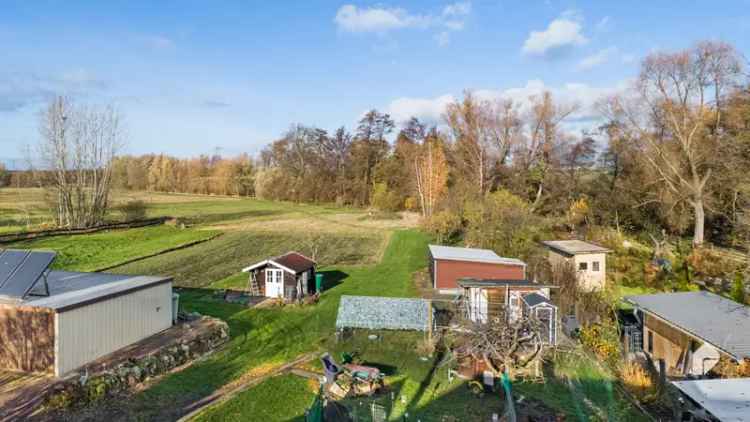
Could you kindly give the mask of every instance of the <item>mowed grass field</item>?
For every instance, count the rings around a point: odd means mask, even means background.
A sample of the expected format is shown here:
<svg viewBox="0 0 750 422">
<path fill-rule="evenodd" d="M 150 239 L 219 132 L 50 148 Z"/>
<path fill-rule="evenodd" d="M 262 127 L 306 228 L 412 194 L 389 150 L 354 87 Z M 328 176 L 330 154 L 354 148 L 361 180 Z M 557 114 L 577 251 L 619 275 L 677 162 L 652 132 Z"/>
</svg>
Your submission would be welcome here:
<svg viewBox="0 0 750 422">
<path fill-rule="evenodd" d="M 202 230 L 182 229 L 171 226 L 153 226 L 126 230 L 115 230 L 99 232 L 86 235 L 58 236 L 14 243 L 10 246 L 15 248 L 49 250 L 56 251 L 58 255 L 53 264 L 53 269 L 62 269 L 74 271 L 95 271 L 127 262 L 133 259 L 158 253 L 165 250 L 186 245 L 218 236 L 222 232 L 209 230 Z"/>
<path fill-rule="evenodd" d="M 85 235 L 62 236 L 12 243 L 4 247 L 53 250 L 59 253 L 54 268 L 81 271 L 92 271 L 115 266 L 145 257 L 141 260 L 109 270 L 117 273 L 167 275 L 174 277 L 176 285 L 194 287 L 205 286 L 239 273 L 242 268 L 257 261 L 293 250 L 312 256 L 322 265 L 350 265 L 375 263 L 380 259 L 392 230 L 413 225 L 413 221 L 370 218 L 364 210 L 267 201 L 248 198 L 234 198 L 137 192 L 115 194 L 115 204 L 135 199 L 146 201 L 148 217 L 167 216 L 178 218 L 181 223 L 177 226 L 163 226 L 101 232 Z M 14 220 L 18 215 L 10 215 L 7 210 L 34 209 L 37 216 L 46 215 L 43 191 L 39 189 L 0 189 L 0 223 Z M 206 239 L 210 241 L 166 254 L 158 253 Z M 23 229 L 5 224 L 0 230 Z"/>
<path fill-rule="evenodd" d="M 379 218 L 362 210 L 231 198 L 138 193 L 119 196 L 118 202 L 131 198 L 148 199 L 148 216 L 170 215 L 180 218 L 188 227 L 166 226 L 101 232 L 87 235 L 57 237 L 17 243 L 9 246 L 56 250 L 59 255 L 54 268 L 85 271 L 114 266 L 112 273 L 172 275 L 177 285 L 183 310 L 214 316 L 229 322 L 231 340 L 225 348 L 183 370 L 161 377 L 126 400 L 110 400 L 65 416 L 80 421 L 133 421 L 176 420 L 190 405 L 216 391 L 264 373 L 305 353 L 329 350 L 337 357 L 343 351 L 358 351 L 366 362 L 382 367 L 388 375 L 387 382 L 396 400 L 383 396 L 377 399 L 388 409 L 390 420 L 400 420 L 407 413 L 424 421 L 441 420 L 444 415 L 455 415 L 460 420 L 486 420 L 503 405 L 497 396 L 473 397 L 463 382 L 448 383 L 445 368 L 438 367 L 438 356 L 421 356 L 418 348 L 424 337 L 418 333 L 382 333 L 380 341 L 374 343 L 365 336 L 338 343 L 334 341 L 334 324 L 341 295 L 416 296 L 413 273 L 426 267 L 428 236 L 413 228 L 414 219 Z M 312 306 L 263 309 L 251 309 L 221 301 L 216 289 L 246 287 L 247 277 L 239 270 L 250 263 L 292 250 L 315 256 L 324 279 L 324 291 L 318 304 Z M 282 375 L 268 380 L 199 415 L 196 420 L 215 421 L 261 420 L 268 421 L 301 420 L 315 393 L 315 385 L 292 375 Z M 518 386 L 522 393 L 540 397 L 573 418 L 581 410 L 571 404 L 586 399 L 603 409 L 620 409 L 622 401 L 610 392 L 598 395 L 595 384 L 582 390 L 552 380 L 554 388 L 543 385 Z M 365 415 L 369 401 L 356 400 L 346 403 Z M 187 248 L 158 254 L 166 250 L 204 239 L 211 239 Z M 603 375 L 586 370 L 586 379 L 602 379 Z M 0 209 L 13 208 L 13 204 L 0 203 Z M 147 257 L 126 265 L 116 265 L 142 257 Z"/>
</svg>

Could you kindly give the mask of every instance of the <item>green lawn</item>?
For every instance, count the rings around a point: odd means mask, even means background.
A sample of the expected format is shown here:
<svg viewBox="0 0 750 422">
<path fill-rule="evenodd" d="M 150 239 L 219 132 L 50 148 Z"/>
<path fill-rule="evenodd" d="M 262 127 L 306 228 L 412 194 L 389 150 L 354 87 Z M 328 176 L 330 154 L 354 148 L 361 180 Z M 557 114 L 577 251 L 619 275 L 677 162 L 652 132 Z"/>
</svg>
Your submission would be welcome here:
<svg viewBox="0 0 750 422">
<path fill-rule="evenodd" d="M 232 339 L 226 348 L 184 370 L 167 376 L 152 387 L 138 394 L 128 401 L 110 404 L 119 408 L 120 420 L 153 420 L 172 419 L 181 414 L 181 407 L 209 394 L 254 368 L 281 363 L 309 351 L 322 350 L 324 342 L 329 340 L 333 331 L 340 295 L 349 294 L 406 297 L 416 295 L 415 287 L 409 282 L 412 273 L 426 266 L 427 236 L 417 231 L 395 231 L 380 263 L 369 266 L 334 266 L 320 269 L 329 283 L 319 303 L 315 306 L 268 309 L 250 309 L 217 301 L 211 289 L 181 289 L 181 299 L 184 309 L 216 316 L 229 322 Z"/>
<path fill-rule="evenodd" d="M 262 260 L 294 250 L 311 255 L 309 245 L 303 234 L 299 231 L 279 232 L 237 231 L 226 233 L 222 236 L 200 245 L 168 254 L 136 262 L 116 269 L 117 273 L 136 274 L 168 274 L 173 277 L 177 285 L 189 287 L 200 287 L 236 274 L 244 267 Z M 336 234 L 323 235 L 317 248 L 316 260 L 325 265 L 344 265 L 368 262 L 379 255 L 384 239 L 384 234 Z M 242 284 L 230 287 L 246 287 Z"/>
<path fill-rule="evenodd" d="M 257 420 L 270 422 L 295 421 L 304 421 L 304 412 L 311 404 L 315 396 L 307 380 L 293 375 L 283 375 L 271 378 L 263 383 L 244 391 L 230 401 L 217 406 L 202 414 L 200 420 L 208 422 L 220 422 Z M 253 415 L 249 419 L 248 415 Z"/>
<path fill-rule="evenodd" d="M 13 243 L 9 247 L 17 248 L 55 250 L 58 254 L 52 268 L 76 271 L 91 271 L 116 265 L 138 257 L 148 256 L 164 250 L 215 236 L 219 232 L 206 230 L 182 229 L 170 226 L 153 226 L 141 228 L 124 230 L 113 230 L 84 235 L 59 236 Z"/>
</svg>

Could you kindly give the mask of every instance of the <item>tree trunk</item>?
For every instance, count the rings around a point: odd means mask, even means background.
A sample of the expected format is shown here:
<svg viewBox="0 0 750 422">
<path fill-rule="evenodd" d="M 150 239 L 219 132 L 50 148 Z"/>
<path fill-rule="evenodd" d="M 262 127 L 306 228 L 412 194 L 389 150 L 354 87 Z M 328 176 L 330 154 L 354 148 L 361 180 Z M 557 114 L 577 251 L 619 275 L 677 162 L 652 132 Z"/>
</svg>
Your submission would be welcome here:
<svg viewBox="0 0 750 422">
<path fill-rule="evenodd" d="M 702 245 L 704 241 L 705 212 L 702 197 L 692 201 L 692 205 L 694 210 L 694 218 L 695 220 L 694 225 L 693 246 L 698 247 Z"/>
</svg>

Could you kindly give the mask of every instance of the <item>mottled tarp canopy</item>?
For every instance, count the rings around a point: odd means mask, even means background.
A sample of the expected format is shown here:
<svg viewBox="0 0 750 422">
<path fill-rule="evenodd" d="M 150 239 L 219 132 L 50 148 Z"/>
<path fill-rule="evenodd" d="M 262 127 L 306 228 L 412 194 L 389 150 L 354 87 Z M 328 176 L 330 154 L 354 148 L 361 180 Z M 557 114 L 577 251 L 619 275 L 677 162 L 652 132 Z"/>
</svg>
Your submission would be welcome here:
<svg viewBox="0 0 750 422">
<path fill-rule="evenodd" d="M 336 329 L 351 328 L 408 330 L 429 331 L 432 309 L 429 301 L 422 299 L 355 296 L 341 296 L 336 323 Z"/>
</svg>

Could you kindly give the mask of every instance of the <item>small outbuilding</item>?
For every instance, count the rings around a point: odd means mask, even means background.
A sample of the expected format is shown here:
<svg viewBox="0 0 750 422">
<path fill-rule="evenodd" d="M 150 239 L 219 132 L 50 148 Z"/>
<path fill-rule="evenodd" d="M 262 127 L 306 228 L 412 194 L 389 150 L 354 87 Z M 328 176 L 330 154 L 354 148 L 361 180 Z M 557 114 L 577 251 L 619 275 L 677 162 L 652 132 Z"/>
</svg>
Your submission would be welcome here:
<svg viewBox="0 0 750 422">
<path fill-rule="evenodd" d="M 463 291 L 463 296 L 466 300 L 466 310 L 468 319 L 477 323 L 489 323 L 494 318 L 500 317 L 505 318 L 512 322 L 524 317 L 534 316 L 540 321 L 543 330 L 541 336 L 545 344 L 556 344 L 558 327 L 557 320 L 558 315 L 557 308 L 550 300 L 550 289 L 555 287 L 526 280 L 480 280 L 468 278 L 463 278 L 458 282 Z"/>
<path fill-rule="evenodd" d="M 289 252 L 283 255 L 267 259 L 246 267 L 242 271 L 250 274 L 249 283 L 251 295 L 262 296 L 287 300 L 296 300 L 316 293 L 315 278 L 315 261 L 297 252 Z"/>
<path fill-rule="evenodd" d="M 682 407 L 695 419 L 680 419 L 684 420 L 716 420 L 722 422 L 750 422 L 750 378 L 737 378 L 733 379 L 713 379 L 673 381 L 672 385 L 678 389 L 686 400 Z"/>
<path fill-rule="evenodd" d="M 724 357 L 735 362 L 750 360 L 750 307 L 743 305 L 710 292 L 698 291 L 629 296 L 624 299 L 634 306 L 636 317 L 641 325 L 644 351 L 654 360 L 663 360 L 669 373 L 678 376 L 686 375 L 701 376 L 709 371 Z"/>
<path fill-rule="evenodd" d="M 97 359 L 169 328 L 173 322 L 173 303 L 172 278 L 158 277 L 55 271 L 48 269 L 55 258 L 55 253 L 23 250 L 0 250 L 0 357 L 0 369 L 63 376 Z"/>
<path fill-rule="evenodd" d="M 592 243 L 579 240 L 555 240 L 542 242 L 549 250 L 548 260 L 553 267 L 565 264 L 572 265 L 577 273 L 579 287 L 588 291 L 604 289 L 606 282 L 606 254 L 612 251 L 608 249 Z"/>
<path fill-rule="evenodd" d="M 520 259 L 500 257 L 493 250 L 483 249 L 429 245 L 429 268 L 433 288 L 441 293 L 448 294 L 462 294 L 462 289 L 457 282 L 463 278 L 514 280 L 524 280 L 526 276 L 526 264 Z"/>
</svg>

